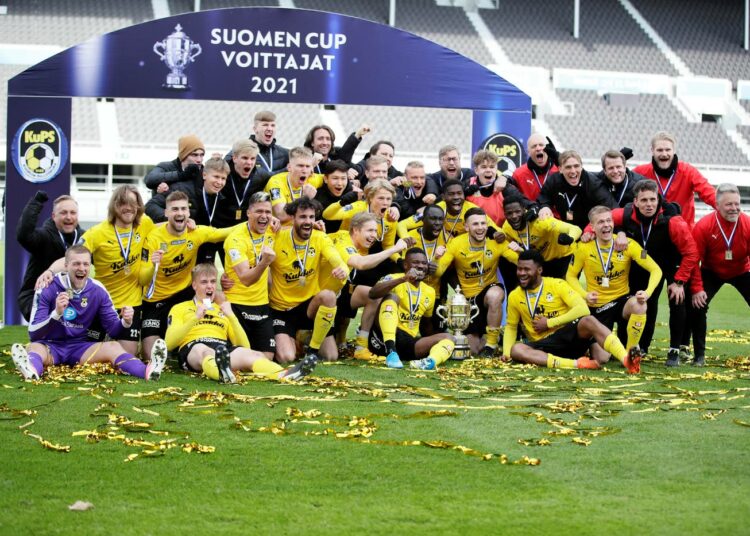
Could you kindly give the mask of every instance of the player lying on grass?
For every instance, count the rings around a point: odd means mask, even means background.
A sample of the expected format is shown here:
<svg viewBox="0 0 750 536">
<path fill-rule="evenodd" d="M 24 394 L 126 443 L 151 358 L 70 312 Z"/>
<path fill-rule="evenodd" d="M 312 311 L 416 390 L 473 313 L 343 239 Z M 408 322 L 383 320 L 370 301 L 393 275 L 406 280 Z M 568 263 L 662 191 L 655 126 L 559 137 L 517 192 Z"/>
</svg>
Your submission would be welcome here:
<svg viewBox="0 0 750 536">
<path fill-rule="evenodd" d="M 21 375 L 27 380 L 40 379 L 46 366 L 63 364 L 70 366 L 98 363 L 110 363 L 122 372 L 149 380 L 158 380 L 165 363 L 168 352 L 163 340 L 157 339 L 152 348 L 150 362 L 145 364 L 115 341 L 100 342 L 89 340 L 87 332 L 93 326 L 100 325 L 112 339 L 119 339 L 130 329 L 133 319 L 133 307 L 122 307 L 122 319 L 114 309 L 111 298 L 102 284 L 89 277 L 91 265 L 91 253 L 85 246 L 71 246 L 65 253 L 65 271 L 56 275 L 50 285 L 36 291 L 29 329 L 30 344 L 26 348 L 19 343 L 12 345 L 12 358 Z"/>
<path fill-rule="evenodd" d="M 170 310 L 165 344 L 169 350 L 178 349 L 178 360 L 183 369 L 202 373 L 212 379 L 227 383 L 236 383 L 235 371 L 249 371 L 277 380 L 298 380 L 314 370 L 318 360 L 309 355 L 294 366 L 286 369 L 266 358 L 263 353 L 250 349 L 250 344 L 246 335 L 233 311 L 230 303 L 223 300 L 219 305 L 216 301 L 217 268 L 213 265 L 204 263 L 196 266 L 192 271 L 192 285 L 195 295 L 192 300 L 177 304 Z"/>
<path fill-rule="evenodd" d="M 629 373 L 639 373 L 641 354 L 636 345 L 628 353 L 616 335 L 590 314 L 584 298 L 577 293 L 562 279 L 542 277 L 543 256 L 536 250 L 531 249 L 520 252 L 517 268 L 519 286 L 510 293 L 508 300 L 508 312 L 503 345 L 503 359 L 553 368 L 576 368 L 597 369 L 609 360 L 610 354 L 623 364 Z M 516 342 L 518 324 L 521 323 L 527 342 Z M 590 351 L 592 358 L 581 356 Z"/>
</svg>

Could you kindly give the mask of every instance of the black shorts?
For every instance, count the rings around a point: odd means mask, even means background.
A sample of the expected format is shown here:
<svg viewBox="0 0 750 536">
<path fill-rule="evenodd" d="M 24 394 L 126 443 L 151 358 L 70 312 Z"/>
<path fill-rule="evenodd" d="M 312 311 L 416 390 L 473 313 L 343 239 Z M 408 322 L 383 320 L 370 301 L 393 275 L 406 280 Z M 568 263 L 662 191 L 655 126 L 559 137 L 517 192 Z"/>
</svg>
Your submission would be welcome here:
<svg viewBox="0 0 750 536">
<path fill-rule="evenodd" d="M 577 328 L 580 318 L 562 327 L 547 337 L 537 341 L 530 341 L 526 344 L 534 349 L 549 353 L 563 358 L 574 359 L 584 356 L 594 342 L 594 339 L 584 339 L 578 336 Z"/>
<path fill-rule="evenodd" d="M 358 285 L 351 283 L 346 283 L 341 290 L 339 295 L 337 298 L 337 318 L 347 318 L 351 319 L 356 317 L 357 309 L 351 307 L 351 300 L 353 293 Z"/>
<path fill-rule="evenodd" d="M 177 304 L 192 299 L 194 295 L 192 287 L 187 287 L 168 298 L 159 302 L 151 302 L 143 301 L 142 306 L 141 336 L 144 338 L 154 336 L 163 338 L 166 332 L 168 315 L 172 307 Z"/>
<path fill-rule="evenodd" d="M 225 345 L 230 353 L 238 347 L 232 345 L 226 340 L 211 338 L 200 338 L 189 342 L 180 348 L 177 353 L 178 361 L 179 365 L 183 370 L 195 372 L 201 372 L 200 370 L 196 370 L 191 367 L 190 366 L 187 359 L 188 355 L 194 346 L 198 344 L 203 344 L 213 349 L 214 350 L 221 345 Z"/>
<path fill-rule="evenodd" d="M 266 305 L 253 306 L 236 304 L 231 304 L 232 309 L 237 317 L 250 342 L 250 347 L 254 350 L 262 352 L 275 352 L 275 342 L 273 324 L 270 306 Z"/>
<path fill-rule="evenodd" d="M 415 346 L 417 339 L 405 331 L 397 327 L 395 342 L 395 349 L 402 361 L 411 361 L 417 359 L 415 351 Z M 368 342 L 368 347 L 370 351 L 377 355 L 386 355 L 386 349 L 382 334 L 378 325 L 375 325 L 371 330 Z"/>
<path fill-rule="evenodd" d="M 121 336 L 114 340 L 132 341 L 137 342 L 141 340 L 142 306 L 134 307 L 133 321 L 130 328 L 123 328 Z M 108 340 L 108 336 L 102 325 L 99 317 L 96 317 L 87 330 L 87 338 L 94 341 L 101 342 Z"/>
<path fill-rule="evenodd" d="M 629 298 L 630 297 L 626 295 L 594 309 L 591 311 L 593 316 L 609 329 L 612 330 L 615 323 L 620 324 L 623 320 L 623 310 L 625 305 Z"/>
<path fill-rule="evenodd" d="M 469 301 L 477 305 L 479 312 L 469 326 L 465 331 L 466 334 L 474 334 L 480 336 L 480 337 L 485 334 L 487 325 L 487 316 L 488 310 L 486 306 L 484 305 L 485 297 L 490 288 L 495 287 L 499 287 L 503 288 L 500 283 L 491 283 L 484 288 L 480 293 L 473 298 L 470 298 Z"/>
<path fill-rule="evenodd" d="M 275 335 L 285 334 L 293 338 L 295 338 L 298 331 L 303 330 L 313 330 L 314 319 L 308 318 L 307 314 L 307 310 L 313 298 L 310 299 L 286 311 L 271 309 L 271 315 L 273 319 L 273 330 Z"/>
</svg>

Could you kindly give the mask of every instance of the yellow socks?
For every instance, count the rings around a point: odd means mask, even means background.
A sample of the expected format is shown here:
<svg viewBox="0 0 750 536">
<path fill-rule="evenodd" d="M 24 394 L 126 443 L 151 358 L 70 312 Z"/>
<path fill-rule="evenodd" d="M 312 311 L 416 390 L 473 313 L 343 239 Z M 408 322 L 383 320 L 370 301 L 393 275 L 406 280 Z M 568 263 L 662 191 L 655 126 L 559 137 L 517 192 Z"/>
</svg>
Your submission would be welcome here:
<svg viewBox="0 0 750 536">
<path fill-rule="evenodd" d="M 220 374 L 213 354 L 204 358 L 202 362 L 202 370 L 204 375 L 213 380 L 218 381 L 220 380 Z"/>
<path fill-rule="evenodd" d="M 497 348 L 499 340 L 500 331 L 500 327 L 494 327 L 486 326 L 486 341 L 485 345 L 493 349 Z"/>
<path fill-rule="evenodd" d="M 631 348 L 638 345 L 644 327 L 646 322 L 647 314 L 631 314 L 628 320 L 627 327 L 627 348 Z"/>
<path fill-rule="evenodd" d="M 395 342 L 396 332 L 398 324 L 398 306 L 394 300 L 390 299 L 385 299 L 381 304 L 379 315 L 379 323 L 384 342 L 391 341 Z"/>
<path fill-rule="evenodd" d="M 369 331 L 359 330 L 356 337 L 355 342 L 355 349 L 364 348 L 368 348 L 368 343 Z"/>
<path fill-rule="evenodd" d="M 252 372 L 262 375 L 271 379 L 277 380 L 280 378 L 279 374 L 285 370 L 282 366 L 265 358 L 258 358 L 252 365 Z"/>
<path fill-rule="evenodd" d="M 575 360 L 568 359 L 555 356 L 549 353 L 547 355 L 547 368 L 562 368 L 569 369 L 576 368 L 576 364 Z"/>
<path fill-rule="evenodd" d="M 429 354 L 429 357 L 433 359 L 436 366 L 440 365 L 449 359 L 456 344 L 450 339 L 446 338 L 446 339 L 441 340 L 431 347 Z"/>
<path fill-rule="evenodd" d="M 322 305 L 320 305 L 315 316 L 312 335 L 309 346 L 312 350 L 317 351 L 319 350 L 326 336 L 327 336 L 334 321 L 337 309 L 336 307 L 329 307 Z"/>
<path fill-rule="evenodd" d="M 626 356 L 627 356 L 627 352 L 620 341 L 617 337 L 615 333 L 610 333 L 606 338 L 603 345 L 604 350 L 608 352 L 619 361 L 623 363 Z M 644 319 L 645 319 L 645 315 L 642 315 Z"/>
</svg>

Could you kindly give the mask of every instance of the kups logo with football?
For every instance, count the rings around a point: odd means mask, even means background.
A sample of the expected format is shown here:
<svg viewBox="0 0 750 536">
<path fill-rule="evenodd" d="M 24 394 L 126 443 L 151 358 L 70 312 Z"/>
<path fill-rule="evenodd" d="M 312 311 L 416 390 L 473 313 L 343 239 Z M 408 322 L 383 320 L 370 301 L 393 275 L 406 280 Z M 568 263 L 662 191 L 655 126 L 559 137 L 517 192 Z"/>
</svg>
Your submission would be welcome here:
<svg viewBox="0 0 750 536">
<path fill-rule="evenodd" d="M 34 183 L 43 183 L 54 179 L 60 172 L 67 161 L 68 153 L 67 142 L 62 131 L 59 126 L 49 120 L 37 118 L 26 122 L 17 132 L 13 140 L 12 155 L 15 167 L 25 180 Z"/>
<path fill-rule="evenodd" d="M 503 133 L 499 133 L 489 136 L 482 144 L 482 148 L 493 152 L 499 156 L 498 167 L 500 172 L 507 175 L 511 175 L 517 168 L 521 166 L 524 160 L 522 147 L 519 141 L 511 135 Z"/>
</svg>

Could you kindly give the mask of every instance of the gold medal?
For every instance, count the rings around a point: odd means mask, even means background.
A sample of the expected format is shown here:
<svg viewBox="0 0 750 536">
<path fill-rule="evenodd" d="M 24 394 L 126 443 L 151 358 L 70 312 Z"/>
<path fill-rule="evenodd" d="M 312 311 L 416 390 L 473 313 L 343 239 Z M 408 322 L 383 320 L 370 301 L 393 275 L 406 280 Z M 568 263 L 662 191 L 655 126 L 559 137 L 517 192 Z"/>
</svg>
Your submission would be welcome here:
<svg viewBox="0 0 750 536">
<path fill-rule="evenodd" d="M 125 275 L 130 275 L 131 273 L 131 269 L 129 265 L 125 265 L 123 271 Z"/>
<path fill-rule="evenodd" d="M 646 248 L 641 251 L 641 256 L 640 254 L 641 259 L 646 259 L 648 255 Z"/>
<path fill-rule="evenodd" d="M 241 209 L 237 209 L 236 212 L 235 219 L 238 221 L 240 221 L 242 217 L 242 213 Z"/>
<path fill-rule="evenodd" d="M 568 210 L 566 213 L 566 220 L 571 221 L 574 219 L 574 215 L 572 211 Z"/>
<path fill-rule="evenodd" d="M 725 252 L 725 260 L 733 260 L 732 250 L 731 249 L 727 249 Z"/>
<path fill-rule="evenodd" d="M 606 276 L 602 278 L 602 281 L 601 286 L 604 288 L 609 288 L 610 284 L 610 280 L 608 276 L 607 278 Z"/>
<path fill-rule="evenodd" d="M 305 276 L 301 276 L 298 281 L 298 285 L 301 287 L 304 287 L 306 283 L 306 278 Z"/>
</svg>

